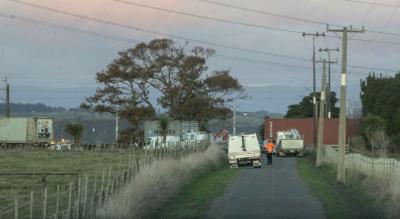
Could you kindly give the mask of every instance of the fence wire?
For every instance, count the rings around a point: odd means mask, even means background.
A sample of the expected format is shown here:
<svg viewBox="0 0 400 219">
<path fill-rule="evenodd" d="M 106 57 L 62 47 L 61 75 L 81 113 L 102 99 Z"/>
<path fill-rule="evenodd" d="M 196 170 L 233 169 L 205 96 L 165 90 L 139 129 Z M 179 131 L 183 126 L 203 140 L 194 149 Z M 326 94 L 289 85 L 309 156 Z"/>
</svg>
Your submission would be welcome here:
<svg viewBox="0 0 400 219">
<path fill-rule="evenodd" d="M 345 165 L 346 169 L 350 169 L 358 172 L 368 176 L 385 177 L 400 177 L 400 161 L 396 159 L 383 157 L 377 158 L 368 157 L 360 154 L 354 153 L 349 153 L 345 155 Z M 323 162 L 328 163 L 337 164 L 338 154 L 337 150 L 330 146 L 325 145 L 323 152 Z"/>
<path fill-rule="evenodd" d="M 177 159 L 190 153 L 199 151 L 203 151 L 210 145 L 207 140 L 202 142 L 193 142 L 175 145 L 168 148 L 164 147 L 156 148 L 130 150 L 126 150 L 126 157 L 122 158 L 116 163 L 110 164 L 108 168 L 97 170 L 79 174 L 79 178 L 64 185 L 53 186 L 44 188 L 38 188 L 29 192 L 25 190 L 23 194 L 18 194 L 13 197 L 8 198 L 9 205 L 0 207 L 0 218 L 50 218 L 54 219 L 63 218 L 69 219 L 82 218 L 95 218 L 96 209 L 109 200 L 112 196 L 120 191 L 134 176 L 142 167 L 149 164 L 158 159 Z"/>
</svg>

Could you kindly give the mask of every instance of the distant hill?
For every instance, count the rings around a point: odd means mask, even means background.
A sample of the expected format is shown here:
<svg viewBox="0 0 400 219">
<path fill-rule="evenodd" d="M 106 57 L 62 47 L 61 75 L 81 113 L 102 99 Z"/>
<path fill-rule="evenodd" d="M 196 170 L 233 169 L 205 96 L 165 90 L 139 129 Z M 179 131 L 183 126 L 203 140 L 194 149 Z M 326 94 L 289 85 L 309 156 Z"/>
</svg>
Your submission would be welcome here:
<svg viewBox="0 0 400 219">
<path fill-rule="evenodd" d="M 82 141 L 84 143 L 91 143 L 95 144 L 112 143 L 115 138 L 115 117 L 110 114 L 93 114 L 78 108 L 50 107 L 40 103 L 36 104 L 11 104 L 11 115 L 15 117 L 34 116 L 44 116 L 53 117 L 55 120 L 55 135 L 57 139 L 68 138 L 68 136 L 64 131 L 65 124 L 70 123 L 80 123 L 84 125 L 85 129 Z M 255 112 L 236 112 L 237 118 L 236 122 L 237 133 L 245 132 L 246 133 L 252 133 L 257 132 L 258 128 L 263 122 L 266 115 L 272 118 L 282 118 L 284 115 L 277 113 L 270 113 L 266 111 L 259 111 Z M 226 120 L 213 120 L 208 123 L 209 131 L 216 132 L 225 128 L 232 132 L 232 119 L 230 118 Z M 5 116 L 5 105 L 0 103 L 0 112 L 1 116 Z M 122 121 L 120 129 L 128 127 L 127 123 Z"/>
<path fill-rule="evenodd" d="M 32 114 L 39 113 L 61 112 L 66 112 L 67 110 L 66 108 L 62 107 L 50 107 L 45 105 L 41 103 L 33 104 L 28 103 L 24 104 L 20 103 L 11 103 L 10 105 L 10 109 L 12 113 L 12 114 L 17 115 L 21 114 L 22 115 Z M 6 104 L 4 103 L 0 103 L 0 113 L 1 115 L 5 115 L 6 111 Z"/>
</svg>

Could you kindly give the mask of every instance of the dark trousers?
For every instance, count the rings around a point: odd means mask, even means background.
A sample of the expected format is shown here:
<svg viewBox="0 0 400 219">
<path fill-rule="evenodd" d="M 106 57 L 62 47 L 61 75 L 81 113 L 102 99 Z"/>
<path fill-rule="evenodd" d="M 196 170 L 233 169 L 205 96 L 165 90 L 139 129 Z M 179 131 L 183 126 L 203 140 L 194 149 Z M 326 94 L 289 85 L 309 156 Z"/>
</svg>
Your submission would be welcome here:
<svg viewBox="0 0 400 219">
<path fill-rule="evenodd" d="M 267 161 L 268 159 L 267 165 L 272 165 L 272 153 L 267 153 Z"/>
</svg>

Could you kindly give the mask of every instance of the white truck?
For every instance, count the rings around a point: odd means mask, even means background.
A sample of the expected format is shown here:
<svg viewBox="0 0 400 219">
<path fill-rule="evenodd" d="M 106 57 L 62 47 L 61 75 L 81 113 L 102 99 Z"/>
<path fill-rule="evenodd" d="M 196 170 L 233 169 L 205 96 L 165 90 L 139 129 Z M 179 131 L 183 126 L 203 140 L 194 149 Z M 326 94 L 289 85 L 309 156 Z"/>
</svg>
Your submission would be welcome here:
<svg viewBox="0 0 400 219">
<path fill-rule="evenodd" d="M 304 155 L 304 141 L 297 129 L 289 129 L 291 130 L 277 132 L 276 147 L 276 152 L 277 156 L 285 156 L 291 154 L 291 155 L 302 156 Z"/>
<path fill-rule="evenodd" d="M 229 163 L 231 168 L 237 168 L 241 164 L 252 165 L 254 168 L 261 167 L 261 153 L 256 133 L 247 135 L 242 134 L 241 136 L 230 136 L 228 143 L 228 155 Z"/>
</svg>

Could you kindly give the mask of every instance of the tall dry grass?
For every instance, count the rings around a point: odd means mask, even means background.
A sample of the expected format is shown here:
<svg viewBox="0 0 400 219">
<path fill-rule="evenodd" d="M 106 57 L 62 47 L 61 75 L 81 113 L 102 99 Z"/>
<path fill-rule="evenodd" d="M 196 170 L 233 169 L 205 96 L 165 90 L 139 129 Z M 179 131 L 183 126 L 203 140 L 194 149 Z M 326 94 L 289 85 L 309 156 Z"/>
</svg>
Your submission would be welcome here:
<svg viewBox="0 0 400 219">
<path fill-rule="evenodd" d="M 183 186 L 188 183 L 194 178 L 203 172 L 221 165 L 225 160 L 223 151 L 217 145 L 211 145 L 206 151 L 193 153 L 180 159 L 171 159 L 157 160 L 143 167 L 130 183 L 128 183 L 124 189 L 109 200 L 102 208 L 98 209 L 97 214 L 98 218 L 149 218 L 158 209 L 170 199 Z"/>
<path fill-rule="evenodd" d="M 379 177 L 367 176 L 364 180 L 362 184 L 363 188 L 367 191 L 371 193 L 375 200 L 376 206 L 381 206 L 385 209 L 383 209 L 387 216 L 387 218 L 400 218 L 400 177 L 396 176 L 388 177 Z"/>
<path fill-rule="evenodd" d="M 375 156 L 381 155 L 378 157 L 370 157 L 359 154 L 352 153 L 346 155 L 346 167 L 348 174 L 352 171 L 359 173 L 365 176 L 365 178 L 361 183 L 362 188 L 373 198 L 376 206 L 383 207 L 384 212 L 388 218 L 400 218 L 400 183 L 399 166 L 395 164 L 396 160 L 387 157 L 386 149 L 384 148 L 388 145 L 386 142 L 382 141 L 376 151 Z M 324 146 L 324 152 L 323 161 L 327 163 L 337 164 L 337 159 L 338 155 L 336 150 L 328 146 Z"/>
</svg>

